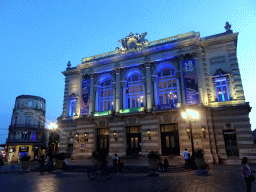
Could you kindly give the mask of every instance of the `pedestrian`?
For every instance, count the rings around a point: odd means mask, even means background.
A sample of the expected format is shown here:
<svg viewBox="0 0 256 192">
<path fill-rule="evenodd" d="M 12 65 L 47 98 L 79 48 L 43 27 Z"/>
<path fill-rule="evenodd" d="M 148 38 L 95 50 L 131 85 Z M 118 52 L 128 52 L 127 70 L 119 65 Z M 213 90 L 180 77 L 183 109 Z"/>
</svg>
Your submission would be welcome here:
<svg viewBox="0 0 256 192">
<path fill-rule="evenodd" d="M 166 157 L 164 160 L 164 167 L 163 165 L 165 171 L 166 170 L 167 170 L 169 166 L 169 163 Z"/>
<path fill-rule="evenodd" d="M 186 147 L 184 152 L 183 152 L 186 166 L 187 169 L 189 166 L 189 157 L 190 155 L 188 151 L 187 152 L 187 148 Z"/>
<path fill-rule="evenodd" d="M 249 164 L 249 161 L 247 157 L 243 157 L 241 165 L 242 175 L 242 176 L 245 181 L 247 186 L 247 192 L 251 192 L 251 182 L 254 180 L 251 180 L 251 176 L 252 176 L 250 168 L 247 164 L 248 162 Z"/>
<path fill-rule="evenodd" d="M 159 160 L 158 164 L 158 168 L 159 170 L 163 170 L 163 165 L 161 160 Z"/>
<path fill-rule="evenodd" d="M 118 172 L 119 170 L 118 171 L 119 166 L 118 168 L 119 162 L 119 158 L 116 153 L 115 156 L 113 158 L 113 162 L 114 172 Z"/>
<path fill-rule="evenodd" d="M 3 164 L 4 166 L 4 161 L 2 156 L 0 156 L 0 174 L 1 172 Z"/>
<path fill-rule="evenodd" d="M 119 162 L 119 166 L 118 164 L 119 170 L 122 170 L 124 167 L 124 158 L 123 157 L 118 159 L 121 160 Z"/>
</svg>

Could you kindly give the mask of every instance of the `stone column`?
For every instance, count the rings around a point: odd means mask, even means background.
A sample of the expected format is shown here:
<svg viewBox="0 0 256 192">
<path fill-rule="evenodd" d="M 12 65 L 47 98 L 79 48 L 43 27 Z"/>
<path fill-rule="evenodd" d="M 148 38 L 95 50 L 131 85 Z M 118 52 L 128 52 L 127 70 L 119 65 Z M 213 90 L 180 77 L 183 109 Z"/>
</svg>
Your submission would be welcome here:
<svg viewBox="0 0 256 192">
<path fill-rule="evenodd" d="M 154 105 L 157 106 L 158 105 L 157 100 L 157 94 L 158 96 L 157 91 L 157 86 L 156 79 L 156 75 L 152 76 L 151 78 L 154 85 Z"/>
<path fill-rule="evenodd" d="M 113 82 L 113 100 L 112 111 L 115 111 L 116 107 L 116 82 Z"/>
<path fill-rule="evenodd" d="M 118 113 L 120 109 L 121 99 L 120 84 L 120 68 L 116 68 L 115 70 L 116 74 L 116 99 L 115 112 Z"/>
<path fill-rule="evenodd" d="M 185 89 L 184 82 L 183 70 L 182 63 L 184 61 L 184 57 L 183 56 L 179 56 L 179 61 L 180 73 L 180 77 L 181 83 L 180 81 L 181 85 L 181 91 L 182 95 L 181 96 L 182 99 L 181 103 L 185 105 L 186 105 Z"/>
<path fill-rule="evenodd" d="M 127 82 L 123 81 L 122 80 L 121 85 L 123 91 L 122 92 L 123 104 L 122 108 L 126 108 L 126 83 Z"/>
<path fill-rule="evenodd" d="M 144 102 L 143 103 L 145 108 L 147 105 L 147 101 L 146 88 L 146 79 L 144 78 L 142 79 L 143 87 L 143 98 Z"/>
<path fill-rule="evenodd" d="M 146 62 L 145 64 L 146 72 L 146 87 L 147 103 L 147 110 L 150 111 L 152 110 L 152 93 L 151 78 L 151 64 L 150 62 Z"/>
<path fill-rule="evenodd" d="M 75 116 L 80 116 L 81 98 L 82 83 L 83 77 L 82 79 L 82 74 L 79 74 L 78 81 L 78 90 L 79 88 L 78 93 L 76 97 L 76 107 Z"/>
<path fill-rule="evenodd" d="M 179 71 L 178 73 L 177 71 L 176 76 L 177 87 L 178 93 L 178 103 L 181 103 L 181 91 L 180 80 L 181 76 L 180 78 L 181 75 Z"/>
<path fill-rule="evenodd" d="M 93 115 L 91 114 L 94 113 L 94 109 L 95 111 L 94 106 L 95 108 L 94 103 L 94 74 L 90 74 L 90 98 L 89 111 L 89 115 Z"/>
<path fill-rule="evenodd" d="M 94 90 L 96 91 L 95 98 L 95 111 L 100 111 L 99 108 L 98 104 L 99 98 L 99 86 L 98 85 L 94 85 Z"/>
</svg>

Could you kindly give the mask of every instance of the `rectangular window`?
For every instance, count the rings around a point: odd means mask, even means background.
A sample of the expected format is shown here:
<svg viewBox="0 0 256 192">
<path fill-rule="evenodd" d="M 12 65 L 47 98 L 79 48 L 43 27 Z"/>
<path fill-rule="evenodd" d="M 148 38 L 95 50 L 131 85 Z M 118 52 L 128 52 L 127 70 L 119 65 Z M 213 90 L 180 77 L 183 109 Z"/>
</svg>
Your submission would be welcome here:
<svg viewBox="0 0 256 192">
<path fill-rule="evenodd" d="M 25 126 L 28 127 L 31 125 L 31 117 L 30 116 L 26 116 L 25 119 Z"/>
<path fill-rule="evenodd" d="M 75 116 L 76 103 L 76 99 L 72 98 L 71 97 L 69 104 L 69 116 L 73 117 L 74 116 Z"/>
<path fill-rule="evenodd" d="M 227 79 L 226 77 L 221 77 L 223 78 L 219 78 L 215 79 L 216 89 L 216 91 L 218 102 L 229 101 L 230 99 L 228 88 Z"/>
</svg>

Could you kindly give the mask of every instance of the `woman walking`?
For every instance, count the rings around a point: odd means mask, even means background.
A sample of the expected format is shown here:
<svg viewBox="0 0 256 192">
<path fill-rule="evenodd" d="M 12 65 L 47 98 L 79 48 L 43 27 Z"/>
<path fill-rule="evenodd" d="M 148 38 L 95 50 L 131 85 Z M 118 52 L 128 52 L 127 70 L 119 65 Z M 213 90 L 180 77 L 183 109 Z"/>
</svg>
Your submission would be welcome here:
<svg viewBox="0 0 256 192">
<path fill-rule="evenodd" d="M 245 157 L 242 159 L 241 168 L 242 172 L 242 176 L 244 179 L 246 183 L 247 187 L 247 192 L 251 192 L 251 182 L 252 182 L 250 178 L 248 177 L 251 175 L 251 171 L 249 166 L 247 165 L 248 161 L 248 159 L 249 158 Z"/>
</svg>

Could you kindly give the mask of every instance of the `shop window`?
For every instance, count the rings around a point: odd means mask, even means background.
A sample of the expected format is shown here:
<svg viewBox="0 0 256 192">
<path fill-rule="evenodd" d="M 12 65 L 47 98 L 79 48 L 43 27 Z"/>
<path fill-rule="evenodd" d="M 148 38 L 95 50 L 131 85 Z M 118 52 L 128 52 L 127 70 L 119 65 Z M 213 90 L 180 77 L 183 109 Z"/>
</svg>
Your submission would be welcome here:
<svg viewBox="0 0 256 192">
<path fill-rule="evenodd" d="M 227 79 L 226 77 L 223 77 L 219 78 L 215 78 L 215 82 L 216 90 L 217 98 L 218 102 L 229 101 L 230 101 L 229 89 L 228 88 Z"/>
</svg>

